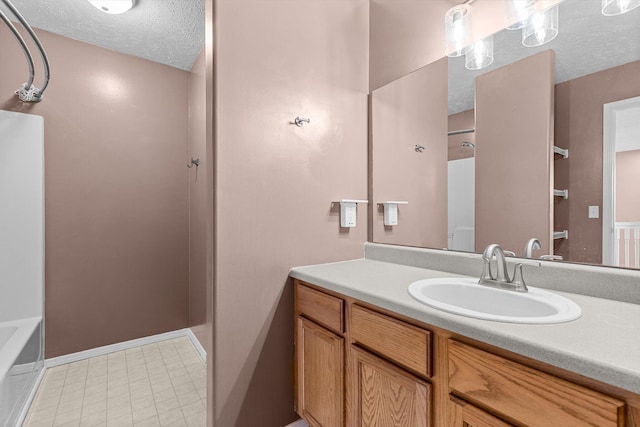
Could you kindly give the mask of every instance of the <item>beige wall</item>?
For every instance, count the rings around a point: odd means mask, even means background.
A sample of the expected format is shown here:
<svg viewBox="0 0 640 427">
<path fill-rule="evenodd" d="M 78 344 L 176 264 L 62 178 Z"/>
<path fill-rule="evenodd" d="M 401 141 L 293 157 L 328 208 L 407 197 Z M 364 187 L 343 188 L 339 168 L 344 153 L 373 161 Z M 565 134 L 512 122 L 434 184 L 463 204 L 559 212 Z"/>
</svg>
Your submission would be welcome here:
<svg viewBox="0 0 640 427">
<path fill-rule="evenodd" d="M 640 222 L 640 195 L 638 191 L 638 184 L 640 181 L 640 150 L 634 150 L 616 153 L 616 222 Z"/>
<path fill-rule="evenodd" d="M 206 301 L 207 240 L 207 189 L 207 174 L 208 162 L 206 156 L 206 88 L 205 51 L 203 50 L 194 64 L 189 75 L 189 158 L 200 159 L 199 167 L 192 167 L 189 171 L 189 300 L 189 325 L 203 346 L 206 346 Z"/>
<path fill-rule="evenodd" d="M 552 161 L 555 54 L 552 50 L 547 50 L 484 74 L 476 78 L 476 138 L 477 144 L 475 161 L 476 173 L 476 251 L 480 252 L 490 243 L 497 243 L 521 257 L 528 240 L 535 237 L 541 241 L 541 253 L 550 253 L 553 214 L 552 209 L 553 165 Z"/>
<path fill-rule="evenodd" d="M 603 104 L 615 101 L 640 96 L 640 60 L 592 74 L 556 85 L 556 126 L 555 133 L 556 145 L 569 149 L 570 158 L 555 160 L 555 171 L 556 187 L 562 189 L 569 188 L 569 199 L 556 201 L 555 218 L 556 230 L 569 229 L 570 239 L 556 241 L 555 252 L 572 261 L 598 264 L 602 262 L 602 219 L 588 219 L 588 206 L 602 206 L 603 152 Z"/>
<path fill-rule="evenodd" d="M 188 73 L 40 31 L 41 38 L 51 60 L 52 80 L 42 103 L 29 105 L 18 102 L 12 93 L 27 79 L 24 55 L 6 28 L 2 26 L 0 36 L 0 108 L 45 116 L 46 306 L 46 358 L 185 327 L 187 323 L 188 237 L 187 171 L 186 166 Z"/>
<path fill-rule="evenodd" d="M 372 92 L 371 152 L 372 168 L 373 238 L 375 242 L 437 248 L 447 248 L 447 83 L 448 61 L 444 58 Z M 407 201 L 408 205 L 399 205 L 398 210 L 398 225 L 384 226 L 384 211 L 381 203 L 386 201 Z M 416 144 L 425 147 L 422 153 L 415 151 Z"/>
<path fill-rule="evenodd" d="M 287 271 L 293 266 L 361 257 L 367 233 L 366 207 L 358 209 L 358 227 L 348 230 L 339 229 L 338 211 L 330 202 L 344 198 L 367 198 L 368 0 L 218 0 L 215 5 L 215 155 L 215 239 L 214 352 L 210 376 L 217 426 L 281 427 L 296 419 L 293 409 L 293 294 Z M 311 122 L 300 127 L 289 124 L 297 115 L 310 118 Z"/>
</svg>

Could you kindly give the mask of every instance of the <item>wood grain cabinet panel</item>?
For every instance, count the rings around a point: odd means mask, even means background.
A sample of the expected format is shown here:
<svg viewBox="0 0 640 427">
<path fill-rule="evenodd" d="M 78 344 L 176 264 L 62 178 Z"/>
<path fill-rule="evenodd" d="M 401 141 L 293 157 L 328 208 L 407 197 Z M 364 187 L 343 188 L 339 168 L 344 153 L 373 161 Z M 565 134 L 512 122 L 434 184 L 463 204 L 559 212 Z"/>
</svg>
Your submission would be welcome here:
<svg viewBox="0 0 640 427">
<path fill-rule="evenodd" d="M 449 406 L 449 427 L 515 427 L 499 419 L 462 400 L 452 397 Z"/>
<path fill-rule="evenodd" d="M 301 284 L 296 281 L 296 293 L 297 309 L 299 313 L 336 332 L 344 333 L 344 300 L 331 296 Z"/>
<path fill-rule="evenodd" d="M 351 346 L 350 351 L 348 372 L 347 407 L 347 426 L 352 427 L 426 427 L 430 426 L 431 415 L 430 411 L 431 403 L 431 385 L 385 361 L 367 352 Z"/>
<path fill-rule="evenodd" d="M 297 370 L 296 376 L 297 386 L 297 400 L 298 412 L 312 427 L 342 427 L 344 420 L 344 393 L 344 339 L 304 318 L 298 317 L 297 322 L 296 360 Z"/>
<path fill-rule="evenodd" d="M 421 375 L 428 377 L 432 375 L 431 359 L 432 355 L 432 333 L 390 317 L 356 305 L 351 305 L 350 326 L 351 339 L 372 351 Z"/>
<path fill-rule="evenodd" d="M 472 347 L 451 339 L 448 346 L 449 356 L 449 387 L 455 394 L 480 407 L 486 408 L 506 419 L 531 427 L 576 427 L 580 426 L 607 427 L 624 427 L 624 402 L 487 352 Z"/>
</svg>

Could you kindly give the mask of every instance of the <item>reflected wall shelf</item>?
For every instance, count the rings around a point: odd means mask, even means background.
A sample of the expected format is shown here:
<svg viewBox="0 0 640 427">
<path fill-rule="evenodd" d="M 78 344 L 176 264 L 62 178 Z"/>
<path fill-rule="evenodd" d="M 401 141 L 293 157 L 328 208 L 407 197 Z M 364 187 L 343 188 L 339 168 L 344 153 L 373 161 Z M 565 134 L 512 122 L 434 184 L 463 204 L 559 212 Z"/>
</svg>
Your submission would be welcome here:
<svg viewBox="0 0 640 427">
<path fill-rule="evenodd" d="M 356 227 L 357 204 L 364 204 L 368 203 L 368 200 L 352 199 L 342 199 L 342 200 L 331 202 L 340 204 L 340 227 L 347 228 Z"/>
<path fill-rule="evenodd" d="M 557 231 L 553 233 L 553 236 L 554 240 L 559 239 L 568 239 L 568 230 L 565 230 L 561 231 Z"/>
<path fill-rule="evenodd" d="M 553 150 L 555 154 L 557 154 L 561 155 L 565 159 L 569 157 L 569 150 L 567 149 L 563 149 L 559 147 L 554 145 Z"/>
<path fill-rule="evenodd" d="M 558 190 L 554 189 L 553 191 L 553 195 L 557 197 L 561 197 L 564 199 L 568 199 L 568 189 L 562 190 Z"/>
<path fill-rule="evenodd" d="M 392 226 L 398 224 L 398 205 L 404 205 L 408 204 L 408 201 L 388 201 L 381 203 L 384 207 L 383 216 L 383 224 L 386 226 Z"/>
</svg>

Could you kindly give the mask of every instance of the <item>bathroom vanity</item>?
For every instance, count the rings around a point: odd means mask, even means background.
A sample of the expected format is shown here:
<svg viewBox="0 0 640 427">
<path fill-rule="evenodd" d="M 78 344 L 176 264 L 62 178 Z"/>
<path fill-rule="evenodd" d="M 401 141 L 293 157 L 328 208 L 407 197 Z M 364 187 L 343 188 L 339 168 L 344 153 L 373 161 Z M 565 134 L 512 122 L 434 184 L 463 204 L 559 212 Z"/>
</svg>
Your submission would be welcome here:
<svg viewBox="0 0 640 427">
<path fill-rule="evenodd" d="M 524 270 L 531 275 L 530 286 L 546 285 L 550 276 L 563 276 L 555 269 L 565 268 L 585 286 L 581 294 L 552 289 L 581 305 L 583 316 L 572 322 L 547 325 L 512 324 L 468 318 L 431 308 L 416 301 L 407 292 L 408 284 L 420 279 L 466 275 L 480 266 L 478 256 L 372 244 L 365 244 L 365 259 L 294 269 L 296 340 L 296 411 L 312 426 L 493 426 L 640 426 L 640 343 L 635 337 L 640 327 L 640 305 L 615 300 L 630 282 L 639 280 L 638 273 L 620 270 L 618 281 L 614 275 L 606 282 L 613 299 L 597 298 L 589 294 L 589 280 L 600 280 L 591 267 L 546 263 L 539 269 Z"/>
</svg>

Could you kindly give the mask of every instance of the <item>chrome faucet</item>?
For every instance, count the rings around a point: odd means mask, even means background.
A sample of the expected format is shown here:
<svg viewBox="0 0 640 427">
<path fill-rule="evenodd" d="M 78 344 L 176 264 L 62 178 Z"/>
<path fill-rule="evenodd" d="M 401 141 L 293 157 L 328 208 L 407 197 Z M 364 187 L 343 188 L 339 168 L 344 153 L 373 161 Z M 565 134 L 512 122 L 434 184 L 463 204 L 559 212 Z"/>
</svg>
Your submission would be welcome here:
<svg viewBox="0 0 640 427">
<path fill-rule="evenodd" d="M 528 291 L 522 275 L 522 263 L 517 263 L 514 268 L 513 278 L 509 277 L 505 255 L 503 249 L 497 244 L 491 244 L 485 248 L 482 256 L 483 262 L 483 271 L 478 284 L 518 292 L 526 292 Z M 496 258 L 496 274 L 494 275 L 492 271 L 492 267 L 491 263 L 494 257 Z"/>
<path fill-rule="evenodd" d="M 528 242 L 525 248 L 524 255 L 525 258 L 532 258 L 533 256 L 533 250 L 537 249 L 541 249 L 541 244 L 540 240 L 536 238 L 531 238 Z"/>
</svg>

